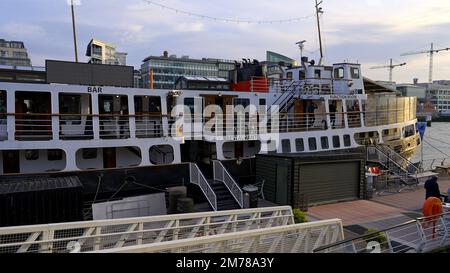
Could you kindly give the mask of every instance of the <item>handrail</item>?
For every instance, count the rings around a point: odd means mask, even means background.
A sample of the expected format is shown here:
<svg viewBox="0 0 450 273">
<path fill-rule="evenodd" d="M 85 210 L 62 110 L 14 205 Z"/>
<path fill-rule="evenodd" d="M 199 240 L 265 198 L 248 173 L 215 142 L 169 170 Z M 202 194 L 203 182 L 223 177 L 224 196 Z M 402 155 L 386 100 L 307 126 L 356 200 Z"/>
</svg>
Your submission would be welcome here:
<svg viewBox="0 0 450 273">
<path fill-rule="evenodd" d="M 398 153 L 393 149 L 387 145 L 382 145 L 384 146 L 378 145 L 384 148 L 389 151 L 389 155 L 393 155 L 392 154 L 402 160 L 406 163 L 407 167 L 406 171 L 407 171 L 410 173 L 408 169 L 410 167 L 411 167 L 418 173 L 420 172 L 419 168 L 418 168 L 409 160 L 404 157 L 399 153 Z M 393 160 L 396 161 L 398 160 Z"/>
<path fill-rule="evenodd" d="M 210 204 L 214 210 L 215 211 L 219 210 L 218 209 L 217 204 L 217 197 L 212 188 L 197 165 L 197 164 L 193 163 L 189 163 L 190 167 L 190 182 L 199 186 Z M 196 179 L 193 178 L 194 174 L 196 174 Z"/>
<path fill-rule="evenodd" d="M 232 252 L 249 253 L 310 253 L 317 247 L 329 244 L 326 242 L 334 242 L 344 237 L 343 231 L 342 220 L 338 219 L 327 220 L 282 226 L 235 232 L 224 234 L 185 239 L 144 245 L 125 247 L 117 249 L 109 249 L 95 252 L 106 253 L 123 253 L 178 252 L 203 253 L 207 252 L 214 253 Z"/>
<path fill-rule="evenodd" d="M 213 172 L 214 180 L 218 181 L 223 182 L 230 192 L 235 200 L 237 201 L 241 208 L 244 208 L 243 191 L 226 169 L 220 161 L 214 160 L 213 163 Z M 221 176 L 217 173 L 217 172 L 221 172 Z"/>
<path fill-rule="evenodd" d="M 135 245 L 154 243 L 213 235 L 246 230 L 294 224 L 292 208 L 287 206 L 274 207 L 221 211 L 152 216 L 90 221 L 49 224 L 26 226 L 0 227 L 0 253 L 23 252 L 47 252 L 60 253 L 71 251 L 66 247 L 73 243 L 79 243 L 81 252 L 113 248 L 118 248 Z"/>
<path fill-rule="evenodd" d="M 416 218 L 415 220 L 411 220 L 401 224 L 367 234 L 347 239 L 331 244 L 314 249 L 313 252 L 323 252 L 329 249 L 348 244 L 358 240 L 363 240 L 366 238 L 370 238 L 375 237 L 381 233 L 387 234 L 387 232 L 391 231 L 408 226 L 409 225 L 416 224 L 417 227 L 421 236 L 421 240 L 426 240 L 428 234 L 423 230 L 425 225 L 431 223 L 436 222 L 438 219 L 444 221 L 444 226 L 448 226 L 445 221 L 450 221 L 450 212 L 444 213 L 432 216 Z M 448 239 L 450 234 L 449 233 L 449 229 L 444 227 L 446 234 L 443 235 L 444 239 Z M 435 233 L 436 225 L 433 228 L 433 233 Z M 427 242 L 422 242 L 422 245 L 426 243 Z"/>
</svg>

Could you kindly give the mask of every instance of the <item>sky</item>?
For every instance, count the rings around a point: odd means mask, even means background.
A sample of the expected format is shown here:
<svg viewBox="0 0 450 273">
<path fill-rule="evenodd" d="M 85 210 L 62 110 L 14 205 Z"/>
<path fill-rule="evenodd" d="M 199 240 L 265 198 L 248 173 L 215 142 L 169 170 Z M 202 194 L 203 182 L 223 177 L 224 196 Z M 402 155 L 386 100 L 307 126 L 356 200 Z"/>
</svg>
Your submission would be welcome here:
<svg viewBox="0 0 450 273">
<path fill-rule="evenodd" d="M 143 59 L 150 55 L 161 56 L 164 50 L 179 56 L 186 55 L 196 59 L 203 57 L 238 60 L 245 58 L 264 60 L 267 49 L 300 60 L 300 52 L 295 42 L 306 39 L 304 55 L 317 60 L 319 47 L 316 22 L 313 16 L 315 0 L 153 0 L 158 3 L 181 10 L 215 17 L 266 21 L 285 18 L 310 17 L 297 22 L 267 24 L 227 23 L 208 20 L 175 12 L 152 5 L 142 0 L 75 0 L 80 3 L 75 8 L 78 43 L 78 53 L 80 61 L 87 61 L 85 54 L 87 44 L 93 37 L 116 45 L 118 51 L 128 52 L 127 64 L 140 68 Z M 388 80 L 389 69 L 368 69 L 373 66 L 387 65 L 392 57 L 395 63 L 407 62 L 406 66 L 394 69 L 394 82 L 412 83 L 414 77 L 425 83 L 428 79 L 429 58 L 426 54 L 401 57 L 402 53 L 429 49 L 432 41 L 437 49 L 450 47 L 450 0 L 322 0 L 324 13 L 321 19 L 326 64 L 348 61 L 362 63 L 364 76 L 377 80 Z M 45 59 L 74 60 L 74 55 L 70 7 L 66 0 L 0 0 L 0 38 L 24 41 L 34 66 L 44 66 Z M 434 80 L 450 79 L 450 51 L 435 54 L 434 65 Z"/>
</svg>

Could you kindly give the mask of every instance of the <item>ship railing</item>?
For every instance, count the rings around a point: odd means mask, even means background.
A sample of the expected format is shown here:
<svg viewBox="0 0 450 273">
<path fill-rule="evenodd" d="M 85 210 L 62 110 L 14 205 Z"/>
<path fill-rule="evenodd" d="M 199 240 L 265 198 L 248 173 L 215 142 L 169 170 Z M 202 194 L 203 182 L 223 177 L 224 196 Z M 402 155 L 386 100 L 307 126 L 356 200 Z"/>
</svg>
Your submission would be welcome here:
<svg viewBox="0 0 450 273">
<path fill-rule="evenodd" d="M 223 182 L 239 205 L 242 209 L 244 206 L 244 197 L 242 189 L 240 187 L 229 173 L 224 166 L 220 161 L 214 160 L 213 163 L 213 174 L 214 180 L 218 181 Z"/>
<path fill-rule="evenodd" d="M 256 77 L 252 77 L 250 82 L 251 92 L 270 92 L 283 93 L 291 91 L 291 87 L 295 85 L 301 87 L 297 90 L 299 95 L 331 95 L 333 92 L 333 81 L 330 79 L 315 79 L 294 80 L 287 78 L 282 78 L 280 79 L 276 78 Z"/>
<path fill-rule="evenodd" d="M 294 224 L 293 214 L 290 206 L 273 207 L 239 210 L 193 213 L 103 220 L 86 221 L 27 226 L 0 227 L 0 253 L 61 253 L 98 251 L 108 249 L 119 249 L 125 247 L 202 237 L 263 228 L 267 228 Z"/>
<path fill-rule="evenodd" d="M 117 139 L 130 138 L 131 123 L 133 126 L 136 138 L 156 138 L 164 135 L 163 128 L 163 115 L 159 114 L 145 113 L 140 113 L 133 115 L 121 115 L 117 113 L 107 114 L 72 114 L 27 113 L 11 114 L 3 114 L 7 119 L 0 119 L 0 140 L 8 140 L 8 131 L 12 129 L 15 140 L 31 141 L 40 140 L 52 140 L 58 137 L 62 140 L 83 139 L 93 139 L 96 131 L 100 139 Z M 13 121 L 13 128 L 8 127 L 9 120 Z M 97 121 L 99 126 L 95 126 Z"/>
<path fill-rule="evenodd" d="M 377 145 L 378 148 L 384 151 L 384 153 L 388 155 L 391 159 L 392 160 L 398 163 L 409 173 L 412 175 L 412 174 L 416 174 L 420 173 L 420 169 L 413 163 L 409 160 L 407 159 L 390 147 L 386 145 Z"/>
<path fill-rule="evenodd" d="M 423 253 L 439 251 L 450 246 L 450 212 L 434 216 L 418 218 L 396 226 L 346 240 L 338 242 L 325 246 L 314 249 L 314 253 Z"/>
<path fill-rule="evenodd" d="M 105 253 L 246 253 L 312 253 L 313 249 L 336 242 L 343 240 L 344 237 L 342 223 L 341 219 L 332 219 L 319 221 L 267 228 L 235 232 L 217 235 L 151 244 L 127 247 L 118 249 L 110 249 L 98 252 Z"/>
<path fill-rule="evenodd" d="M 15 114 L 15 136 L 16 140 L 48 140 L 52 139 L 52 132 L 53 132 L 51 115 L 44 113 L 23 113 L 19 114 Z"/>
<path fill-rule="evenodd" d="M 189 163 L 190 173 L 190 183 L 194 184 L 200 187 L 200 188 L 214 211 L 218 211 L 217 201 L 217 197 L 214 191 L 205 177 L 197 165 L 197 164 L 193 163 Z"/>
</svg>

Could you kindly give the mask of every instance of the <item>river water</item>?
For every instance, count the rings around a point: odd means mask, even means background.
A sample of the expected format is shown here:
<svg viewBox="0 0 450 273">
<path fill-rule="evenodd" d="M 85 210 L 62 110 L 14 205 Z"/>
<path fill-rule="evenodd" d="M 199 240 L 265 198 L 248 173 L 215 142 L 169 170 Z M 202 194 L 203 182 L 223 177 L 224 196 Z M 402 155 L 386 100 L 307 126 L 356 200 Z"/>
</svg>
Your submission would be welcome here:
<svg viewBox="0 0 450 273">
<path fill-rule="evenodd" d="M 446 122 L 433 122 L 431 127 L 427 127 L 425 133 L 423 141 L 423 152 L 424 168 L 429 169 L 430 165 L 433 164 L 433 166 L 440 165 L 445 158 L 444 164 L 450 165 L 450 123 Z M 419 149 L 415 155 L 412 160 L 412 162 L 419 162 L 421 159 L 421 149 Z"/>
</svg>

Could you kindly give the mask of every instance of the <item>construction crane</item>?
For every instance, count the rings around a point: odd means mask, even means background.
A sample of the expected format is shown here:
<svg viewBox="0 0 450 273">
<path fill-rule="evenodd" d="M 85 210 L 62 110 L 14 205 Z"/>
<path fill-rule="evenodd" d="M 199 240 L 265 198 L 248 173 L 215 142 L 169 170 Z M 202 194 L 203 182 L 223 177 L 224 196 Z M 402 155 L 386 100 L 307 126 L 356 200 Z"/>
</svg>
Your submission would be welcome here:
<svg viewBox="0 0 450 273">
<path fill-rule="evenodd" d="M 433 64 L 434 54 L 443 51 L 449 51 L 450 49 L 450 48 L 434 49 L 434 45 L 432 42 L 430 50 L 419 51 L 415 52 L 411 52 L 402 54 L 401 56 L 405 56 L 421 54 L 429 54 L 430 58 L 429 69 L 429 83 L 431 84 L 433 80 Z"/>
<path fill-rule="evenodd" d="M 405 66 L 406 64 L 407 63 L 395 64 L 394 66 L 393 61 L 393 59 L 390 59 L 390 63 L 389 65 L 381 66 L 375 66 L 370 68 L 370 69 L 374 69 L 389 68 L 390 73 L 389 74 L 389 81 L 392 82 L 393 78 L 393 69 L 397 67 Z"/>
</svg>

